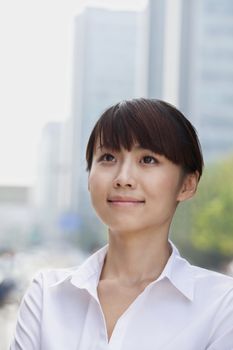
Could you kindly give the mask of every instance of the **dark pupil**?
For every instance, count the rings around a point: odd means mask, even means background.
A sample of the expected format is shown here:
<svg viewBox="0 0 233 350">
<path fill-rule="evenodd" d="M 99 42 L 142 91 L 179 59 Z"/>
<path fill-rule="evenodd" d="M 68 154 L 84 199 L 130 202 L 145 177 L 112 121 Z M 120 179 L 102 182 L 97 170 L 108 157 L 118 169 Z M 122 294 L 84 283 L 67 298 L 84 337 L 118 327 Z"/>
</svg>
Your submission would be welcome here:
<svg viewBox="0 0 233 350">
<path fill-rule="evenodd" d="M 150 156 L 146 156 L 145 158 L 144 156 L 144 162 L 146 163 L 150 163 L 151 161 L 151 157 Z"/>
<path fill-rule="evenodd" d="M 111 156 L 113 155 L 107 154 L 106 156 L 106 160 L 109 161 L 111 161 L 113 157 Z"/>
</svg>

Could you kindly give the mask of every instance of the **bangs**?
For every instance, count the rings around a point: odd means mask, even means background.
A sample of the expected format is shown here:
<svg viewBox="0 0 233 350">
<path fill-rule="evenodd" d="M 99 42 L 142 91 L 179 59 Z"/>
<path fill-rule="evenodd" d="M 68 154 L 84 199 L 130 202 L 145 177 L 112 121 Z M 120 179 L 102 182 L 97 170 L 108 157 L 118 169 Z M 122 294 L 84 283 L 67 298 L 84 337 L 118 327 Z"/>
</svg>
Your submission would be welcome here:
<svg viewBox="0 0 233 350">
<path fill-rule="evenodd" d="M 97 122 L 91 134 L 87 147 L 86 157 L 87 161 L 87 170 L 91 169 L 92 160 L 94 151 L 97 144 L 101 147 L 117 151 L 123 148 L 130 151 L 135 144 L 164 156 L 174 163 L 182 165 L 187 170 L 191 172 L 196 170 L 197 157 L 200 152 L 200 146 L 194 129 L 190 122 L 176 109 L 171 105 L 162 101 L 156 100 L 150 100 L 141 98 L 118 103 L 105 111 Z"/>
<path fill-rule="evenodd" d="M 104 147 L 115 151 L 119 151 L 123 148 L 131 152 L 132 147 L 136 144 L 143 148 L 150 149 L 157 153 L 163 153 L 163 149 L 161 143 L 160 129 L 155 125 L 152 131 L 150 127 L 149 129 L 150 122 L 141 116 L 127 109 L 127 105 L 123 107 L 121 104 L 121 108 L 117 108 L 110 116 L 105 115 L 98 125 L 97 136 L 99 141 L 100 147 Z M 98 142 L 96 138 L 95 143 Z"/>
</svg>

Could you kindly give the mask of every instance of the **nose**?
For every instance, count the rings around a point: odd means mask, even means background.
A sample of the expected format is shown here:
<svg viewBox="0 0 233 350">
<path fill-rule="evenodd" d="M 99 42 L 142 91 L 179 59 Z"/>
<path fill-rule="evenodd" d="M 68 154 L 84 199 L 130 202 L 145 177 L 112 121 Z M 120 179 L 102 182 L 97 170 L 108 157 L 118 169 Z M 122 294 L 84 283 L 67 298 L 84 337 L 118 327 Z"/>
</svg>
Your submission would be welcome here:
<svg viewBox="0 0 233 350">
<path fill-rule="evenodd" d="M 132 164 L 129 163 L 125 163 L 120 166 L 116 175 L 113 182 L 113 187 L 116 188 L 129 188 L 133 189 L 136 188 L 136 180 L 134 175 L 133 172 Z"/>
</svg>

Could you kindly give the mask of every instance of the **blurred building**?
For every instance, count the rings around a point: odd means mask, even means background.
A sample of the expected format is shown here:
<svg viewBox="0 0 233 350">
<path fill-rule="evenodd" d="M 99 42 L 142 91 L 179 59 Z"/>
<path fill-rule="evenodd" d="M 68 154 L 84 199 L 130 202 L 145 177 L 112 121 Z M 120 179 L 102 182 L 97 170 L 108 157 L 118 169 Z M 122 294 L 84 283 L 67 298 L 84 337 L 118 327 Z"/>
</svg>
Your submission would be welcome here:
<svg viewBox="0 0 233 350">
<path fill-rule="evenodd" d="M 52 122 L 47 124 L 44 128 L 41 136 L 38 159 L 38 173 L 34 198 L 37 211 L 38 220 L 40 223 L 40 230 L 44 241 L 45 240 L 50 240 L 58 237 L 60 233 L 61 229 L 59 226 L 60 217 L 69 207 L 70 196 L 68 182 L 69 184 L 70 164 L 70 160 L 68 156 L 70 153 L 68 149 L 69 143 L 67 140 L 68 136 L 68 127 L 67 123 Z"/>
<path fill-rule="evenodd" d="M 164 0 L 150 0 L 148 3 L 148 18 L 149 28 L 148 37 L 149 41 L 148 52 L 148 98 L 156 98 L 163 99 L 164 79 L 164 71 L 165 67 L 164 63 L 165 41 L 165 26 L 166 8 L 166 4 Z"/>
<path fill-rule="evenodd" d="M 31 188 L 22 186 L 0 186 L 0 239 L 1 245 L 0 250 L 9 249 L 19 249 L 32 242 L 35 238 L 34 234 L 35 234 L 34 228 L 35 224 L 35 212 L 32 203 Z"/>
<path fill-rule="evenodd" d="M 72 206 L 79 216 L 82 223 L 82 231 L 85 231 L 85 236 L 89 233 L 93 236 L 98 226 L 97 219 L 90 206 L 87 188 L 87 175 L 85 171 L 85 148 L 91 130 L 102 111 L 112 104 L 124 99 L 142 96 L 147 96 L 148 46 L 148 32 L 147 11 L 146 7 L 142 10 L 118 10 L 88 6 L 75 18 L 75 32 L 74 71 L 72 125 L 73 136 L 72 141 L 72 178 L 71 182 L 72 194 Z"/>
<path fill-rule="evenodd" d="M 233 152 L 233 2 L 230 0 L 191 0 L 189 1 L 183 0 L 182 7 L 182 39 L 180 69 L 180 108 L 187 114 L 197 127 L 203 147 L 205 157 L 208 162 Z"/>
<path fill-rule="evenodd" d="M 149 55 L 148 78 L 148 97 L 153 98 L 162 99 L 173 104 L 178 105 L 179 103 L 179 75 L 180 63 L 181 25 L 181 18 L 182 0 L 148 0 L 148 12 L 149 34 L 148 32 L 149 44 L 148 51 Z"/>
</svg>

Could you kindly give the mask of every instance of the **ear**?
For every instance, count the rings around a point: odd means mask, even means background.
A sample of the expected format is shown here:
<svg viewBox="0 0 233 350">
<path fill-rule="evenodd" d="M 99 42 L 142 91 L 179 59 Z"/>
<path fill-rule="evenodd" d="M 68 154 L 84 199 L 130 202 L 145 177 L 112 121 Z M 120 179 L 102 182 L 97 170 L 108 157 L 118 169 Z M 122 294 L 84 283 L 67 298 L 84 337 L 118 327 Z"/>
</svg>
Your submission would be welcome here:
<svg viewBox="0 0 233 350">
<path fill-rule="evenodd" d="M 197 189 L 199 178 L 199 172 L 197 171 L 193 172 L 195 173 L 186 174 L 183 180 L 182 185 L 177 198 L 177 201 L 180 202 L 190 199 L 195 195 Z"/>
</svg>

